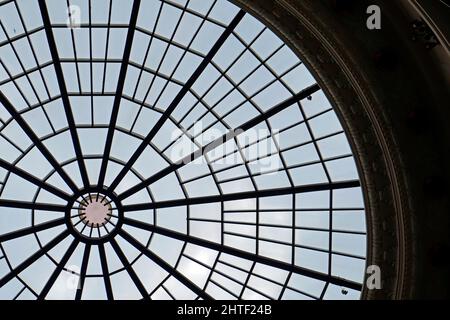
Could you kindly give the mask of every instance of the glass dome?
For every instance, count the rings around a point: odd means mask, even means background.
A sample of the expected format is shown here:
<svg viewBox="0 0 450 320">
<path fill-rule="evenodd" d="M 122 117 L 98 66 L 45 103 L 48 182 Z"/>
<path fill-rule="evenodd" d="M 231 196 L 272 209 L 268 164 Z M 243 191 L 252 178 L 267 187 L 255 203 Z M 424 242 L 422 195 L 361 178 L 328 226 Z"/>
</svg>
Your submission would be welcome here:
<svg viewBox="0 0 450 320">
<path fill-rule="evenodd" d="M 0 299 L 358 299 L 361 293 L 366 261 L 366 233 L 364 199 L 355 160 L 345 132 L 331 103 L 299 57 L 273 32 L 257 19 L 227 0 L 14 0 L 2 0 L 0 8 Z"/>
</svg>

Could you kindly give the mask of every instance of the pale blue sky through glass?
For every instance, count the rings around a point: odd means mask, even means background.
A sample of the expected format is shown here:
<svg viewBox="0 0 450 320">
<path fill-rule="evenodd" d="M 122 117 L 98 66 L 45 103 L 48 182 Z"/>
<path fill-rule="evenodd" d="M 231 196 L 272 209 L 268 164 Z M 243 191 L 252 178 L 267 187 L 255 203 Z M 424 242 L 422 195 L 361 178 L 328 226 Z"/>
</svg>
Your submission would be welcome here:
<svg viewBox="0 0 450 320">
<path fill-rule="evenodd" d="M 364 203 L 361 187 L 314 192 L 191 205 L 123 213 L 129 218 L 274 259 L 362 284 L 366 260 L 366 232 Z M 358 172 L 348 140 L 334 109 L 320 89 L 309 98 L 294 104 L 219 147 L 212 150 L 124 200 L 122 204 L 159 203 L 164 201 L 357 180 Z M 114 191 L 119 195 L 217 138 L 239 127 L 315 83 L 314 78 L 303 63 L 281 39 L 251 15 L 247 13 Z M 142 0 L 134 36 L 104 185 L 110 185 L 240 10 L 227 0 Z M 97 185 L 133 4 L 131 0 L 94 0 L 89 11 L 89 0 L 68 1 L 80 14 L 79 28 L 67 28 L 68 8 L 65 0 L 46 0 L 48 11 L 90 184 Z M 82 189 L 83 184 L 37 0 L 2 0 L 0 6 L 0 90 L 77 186 Z M 361 292 L 327 283 L 125 225 L 124 230 L 215 299 L 358 299 Z M 72 191 L 13 118 L 0 102 L 0 159 L 70 195 Z M 197 295 L 118 235 L 117 242 L 152 299 L 196 299 Z M 0 299 L 35 299 L 74 239 L 70 236 L 0 288 Z M 0 243 L 0 279 L 64 230 L 66 225 Z M 0 167 L 0 199 L 66 205 L 65 200 Z M 64 213 L 4 207 L 0 206 L 0 235 L 61 218 Z M 115 299 L 138 299 L 142 297 L 110 244 L 104 246 Z M 85 244 L 79 243 L 46 297 L 50 299 L 75 299 L 76 289 L 68 285 L 81 266 Z M 107 299 L 97 246 L 92 246 L 82 299 Z M 182 140 L 187 150 L 176 150 Z"/>
</svg>

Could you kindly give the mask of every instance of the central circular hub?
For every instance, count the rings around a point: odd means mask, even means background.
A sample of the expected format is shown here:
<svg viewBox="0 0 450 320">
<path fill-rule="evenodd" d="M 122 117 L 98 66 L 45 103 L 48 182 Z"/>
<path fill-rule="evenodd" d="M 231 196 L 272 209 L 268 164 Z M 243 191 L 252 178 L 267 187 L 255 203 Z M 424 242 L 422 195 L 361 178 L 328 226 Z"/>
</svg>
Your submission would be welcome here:
<svg viewBox="0 0 450 320">
<path fill-rule="evenodd" d="M 90 227 L 99 227 L 104 225 L 108 223 L 109 219 L 111 218 L 112 210 L 112 205 L 107 201 L 105 197 L 100 198 L 96 196 L 93 198 L 91 194 L 87 200 L 87 203 L 83 203 L 80 208 L 80 214 L 85 223 Z"/>
<path fill-rule="evenodd" d="M 118 224 L 120 218 L 120 214 L 116 205 L 112 199 L 106 195 L 101 193 L 87 193 L 80 196 L 74 202 L 70 212 L 70 222 L 74 230 L 85 239 L 93 239 L 93 240 L 105 238 L 109 235 L 114 232 Z"/>
</svg>

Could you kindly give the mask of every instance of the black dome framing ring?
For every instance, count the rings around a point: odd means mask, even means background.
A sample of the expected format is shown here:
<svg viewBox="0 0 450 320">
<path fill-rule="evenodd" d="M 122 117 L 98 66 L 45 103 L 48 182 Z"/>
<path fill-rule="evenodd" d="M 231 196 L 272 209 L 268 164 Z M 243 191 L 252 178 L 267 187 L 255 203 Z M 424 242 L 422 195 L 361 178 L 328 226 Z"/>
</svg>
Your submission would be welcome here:
<svg viewBox="0 0 450 320">
<path fill-rule="evenodd" d="M 116 236 L 122 227 L 124 218 L 122 205 L 114 193 L 109 193 L 105 190 L 97 188 L 89 188 L 89 189 L 78 192 L 70 201 L 65 211 L 65 222 L 72 235 L 83 243 L 91 245 L 96 245 L 108 242 Z M 79 211 L 79 199 L 87 196 L 94 195 L 101 198 L 107 198 L 114 204 L 117 217 L 116 223 L 108 229 L 106 226 L 95 227 L 91 227 L 87 224 L 84 224 L 82 220 L 78 220 L 75 224 L 83 224 L 84 226 L 82 230 L 90 229 L 89 234 L 83 235 L 83 233 L 76 229 L 73 220 L 75 212 Z M 102 228 L 106 230 L 106 234 L 100 235 L 100 229 Z"/>
<path fill-rule="evenodd" d="M 124 299 L 226 298 L 249 299 L 319 299 L 344 297 L 358 298 L 361 291 L 365 264 L 365 243 L 364 204 L 359 177 L 345 133 L 321 89 L 300 61 L 281 40 L 263 25 L 253 36 L 244 33 L 261 24 L 226 0 L 208 0 L 210 7 L 205 10 L 185 0 L 138 0 L 120 2 L 129 4 L 128 13 L 114 0 L 105 0 L 109 13 L 106 22 L 93 22 L 97 17 L 90 0 L 77 1 L 89 15 L 74 29 L 60 22 L 67 17 L 57 7 L 62 2 L 39 0 L 31 2 L 41 13 L 42 21 L 31 21 L 22 2 L 9 0 L 0 3 L 1 32 L 0 41 L 0 144 L 6 147 L 0 162 L 0 215 L 8 216 L 10 209 L 30 216 L 24 226 L 0 232 L 0 296 L 11 294 L 11 298 Z M 78 199 L 95 194 L 108 197 L 117 213 L 114 228 L 96 236 L 92 227 L 88 236 L 73 224 Z M 79 285 L 76 290 L 57 291 L 74 260 L 79 264 Z M 143 5 L 158 4 L 152 30 L 142 24 Z M 185 17 L 199 23 L 189 38 L 177 37 Z M 17 241 L 26 238 L 35 250 L 25 257 L 16 257 Z M 96 57 L 92 37 L 107 33 L 103 57 Z M 194 149 L 175 158 L 173 152 L 180 138 L 186 138 Z M 27 278 L 39 262 L 46 266 L 49 275 L 40 275 L 35 283 Z M 148 66 L 156 42 L 163 47 L 159 64 Z M 242 141 L 241 133 L 265 127 L 254 140 Z M 111 34 L 117 31 L 125 31 L 122 45 L 113 46 L 115 39 Z M 263 166 L 264 159 L 277 158 L 278 167 L 268 169 Z M 220 135 L 205 141 L 208 129 L 223 129 Z M 169 22 L 174 24 L 172 35 L 164 36 L 158 22 L 167 30 Z M 61 32 L 67 32 L 72 54 L 61 41 Z M 27 59 L 16 48 L 20 43 L 31 50 Z M 257 148 L 265 142 L 276 149 L 265 153 Z M 180 131 L 177 136 L 169 137 L 168 123 Z M 236 157 L 240 162 L 224 166 L 221 160 Z M 195 123 L 204 121 L 206 125 L 199 134 L 195 132 Z M 226 145 L 234 146 L 218 156 L 212 153 Z M 17 15 L 17 21 L 4 18 L 8 9 Z M 191 68 L 177 74 L 186 60 Z M 192 167 L 198 160 L 205 160 L 204 167 Z M 119 49 L 120 59 L 107 53 Z M 128 88 L 134 71 L 137 83 Z M 84 31 L 89 40 L 87 45 L 80 34 Z M 148 39 L 147 49 L 138 39 Z M 136 54 L 143 54 L 143 61 L 137 62 Z M 44 118 L 35 123 L 36 112 Z M 95 81 L 96 74 L 102 74 L 102 81 Z M 256 155 L 248 155 L 253 148 L 258 149 Z M 46 42 L 37 44 L 38 35 Z M 168 62 L 174 65 L 166 72 Z M 208 41 L 197 40 L 206 35 Z M 154 270 L 151 276 L 145 270 Z"/>
</svg>

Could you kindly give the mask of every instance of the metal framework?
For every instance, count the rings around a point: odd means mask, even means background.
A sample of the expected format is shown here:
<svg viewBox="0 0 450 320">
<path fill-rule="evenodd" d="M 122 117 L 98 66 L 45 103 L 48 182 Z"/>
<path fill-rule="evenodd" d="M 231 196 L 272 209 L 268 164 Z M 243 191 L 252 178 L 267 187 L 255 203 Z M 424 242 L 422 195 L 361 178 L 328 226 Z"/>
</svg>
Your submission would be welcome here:
<svg viewBox="0 0 450 320">
<path fill-rule="evenodd" d="M 132 0 L 77 1 L 43 0 L 0 2 L 0 299 L 316 299 L 359 298 L 364 275 L 366 235 L 364 203 L 359 179 L 350 146 L 333 108 L 302 62 L 273 32 L 247 13 L 225 0 Z M 96 214 L 108 214 L 104 223 L 93 223 Z"/>
</svg>

